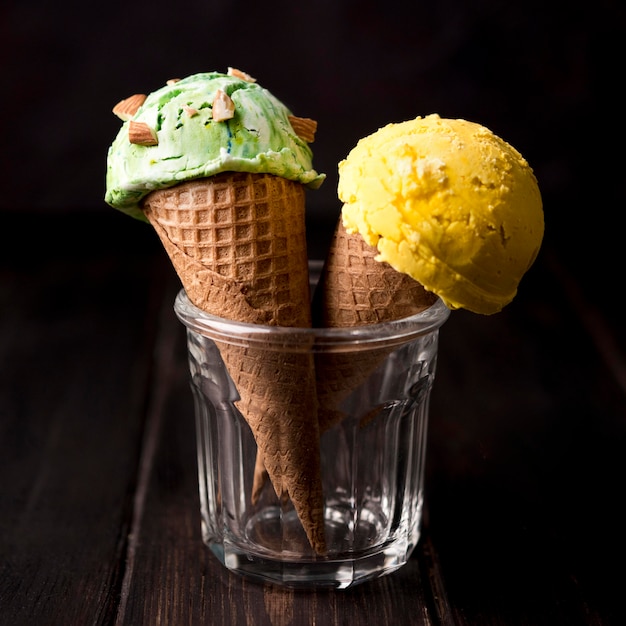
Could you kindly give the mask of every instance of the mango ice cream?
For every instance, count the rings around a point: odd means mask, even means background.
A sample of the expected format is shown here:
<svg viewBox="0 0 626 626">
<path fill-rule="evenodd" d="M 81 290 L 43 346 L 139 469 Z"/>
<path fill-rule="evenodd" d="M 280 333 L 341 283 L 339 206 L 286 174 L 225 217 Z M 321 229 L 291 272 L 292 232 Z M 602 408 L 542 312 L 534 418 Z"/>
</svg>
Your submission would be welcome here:
<svg viewBox="0 0 626 626">
<path fill-rule="evenodd" d="M 516 149 L 479 124 L 459 119 L 445 119 L 433 114 L 406 122 L 388 125 L 360 141 L 339 165 L 338 194 L 343 203 L 343 222 L 348 232 L 358 232 L 368 244 L 378 249 L 377 259 L 410 276 L 441 298 L 450 309 L 465 308 L 484 315 L 498 312 L 515 297 L 520 279 L 533 263 L 541 245 L 544 229 L 542 201 L 535 175 L 527 162 Z"/>
</svg>

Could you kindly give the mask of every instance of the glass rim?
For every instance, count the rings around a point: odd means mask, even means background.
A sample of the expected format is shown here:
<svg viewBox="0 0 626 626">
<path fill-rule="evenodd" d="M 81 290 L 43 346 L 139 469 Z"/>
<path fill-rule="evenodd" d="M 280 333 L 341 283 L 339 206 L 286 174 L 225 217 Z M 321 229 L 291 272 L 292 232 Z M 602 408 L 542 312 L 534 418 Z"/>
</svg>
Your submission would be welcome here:
<svg viewBox="0 0 626 626">
<path fill-rule="evenodd" d="M 436 330 L 448 319 L 451 311 L 439 298 L 428 308 L 416 314 L 393 321 L 341 328 L 315 327 L 309 328 L 263 325 L 231 320 L 207 313 L 195 306 L 189 299 L 184 289 L 180 289 L 175 299 L 174 310 L 180 321 L 190 330 L 214 340 L 220 340 L 229 343 L 252 343 L 296 345 L 339 346 L 365 345 L 370 348 L 378 344 L 386 345 L 407 342 Z"/>
</svg>

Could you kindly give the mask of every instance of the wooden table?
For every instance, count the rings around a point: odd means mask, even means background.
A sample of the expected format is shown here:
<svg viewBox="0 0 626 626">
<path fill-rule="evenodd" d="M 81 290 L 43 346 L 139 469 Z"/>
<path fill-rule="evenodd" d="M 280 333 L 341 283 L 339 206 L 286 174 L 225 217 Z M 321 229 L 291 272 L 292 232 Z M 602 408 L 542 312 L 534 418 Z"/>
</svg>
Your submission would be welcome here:
<svg viewBox="0 0 626 626">
<path fill-rule="evenodd" d="M 423 537 L 408 565 L 393 575 L 341 592 L 284 590 L 249 582 L 227 572 L 201 542 L 193 419 L 183 329 L 171 309 L 179 283 L 151 229 L 112 211 L 77 215 L 4 214 L 0 266 L 0 625 L 15 626 L 243 624 L 248 625 L 426 624 L 567 626 L 625 624 L 624 593 L 626 379 L 620 321 L 591 303 L 555 250 L 546 245 L 513 304 L 491 318 L 455 311 L 441 331 L 438 373 L 432 400 L 426 487 L 427 511 Z M 316 255 L 325 243 L 313 226 L 311 251 Z"/>
</svg>

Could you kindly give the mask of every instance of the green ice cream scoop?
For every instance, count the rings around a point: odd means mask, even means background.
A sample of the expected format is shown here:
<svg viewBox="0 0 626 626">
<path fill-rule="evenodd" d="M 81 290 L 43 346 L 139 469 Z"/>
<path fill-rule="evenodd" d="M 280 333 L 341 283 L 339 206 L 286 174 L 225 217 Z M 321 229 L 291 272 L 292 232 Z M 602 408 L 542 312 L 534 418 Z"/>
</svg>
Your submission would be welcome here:
<svg viewBox="0 0 626 626">
<path fill-rule="evenodd" d="M 148 95 L 142 105 L 125 121 L 108 151 L 105 201 L 110 205 L 136 218 L 146 220 L 140 208 L 141 200 L 153 190 L 170 187 L 187 180 L 207 177 L 227 171 L 271 174 L 299 182 L 312 189 L 319 187 L 326 176 L 313 170 L 312 152 L 308 144 L 294 129 L 294 119 L 290 110 L 267 90 L 241 72 L 234 75 L 211 72 L 197 74 L 172 82 Z M 229 109 L 231 117 L 224 118 L 220 113 L 224 108 Z"/>
</svg>

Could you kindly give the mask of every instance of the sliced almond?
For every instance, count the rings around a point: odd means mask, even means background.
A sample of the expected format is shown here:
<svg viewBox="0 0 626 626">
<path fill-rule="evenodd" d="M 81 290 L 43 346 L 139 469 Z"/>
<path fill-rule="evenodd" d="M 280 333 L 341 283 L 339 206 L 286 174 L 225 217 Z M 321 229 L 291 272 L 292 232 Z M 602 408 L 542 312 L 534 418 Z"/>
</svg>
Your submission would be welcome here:
<svg viewBox="0 0 626 626">
<path fill-rule="evenodd" d="M 158 140 L 155 131 L 145 123 L 141 122 L 130 121 L 129 128 L 129 133 L 128 135 L 130 143 L 147 146 L 158 145 Z"/>
<path fill-rule="evenodd" d="M 189 117 L 193 117 L 199 113 L 200 112 L 196 109 L 187 105 L 183 105 L 182 107 L 185 112 Z"/>
<path fill-rule="evenodd" d="M 244 72 L 235 68 L 229 67 L 227 73 L 229 76 L 233 76 L 241 79 L 245 81 L 255 83 L 256 79 Z"/>
<path fill-rule="evenodd" d="M 168 79 L 166 82 L 167 85 L 172 85 L 180 81 L 182 79 L 178 78 L 174 78 L 172 79 Z"/>
<path fill-rule="evenodd" d="M 146 99 L 147 96 L 143 94 L 135 94 L 121 101 L 113 107 L 112 112 L 117 116 L 124 121 L 131 119 Z"/>
<path fill-rule="evenodd" d="M 212 114 L 213 120 L 218 122 L 227 120 L 233 118 L 235 107 L 234 103 L 226 93 L 218 89 L 212 104 Z"/>
<path fill-rule="evenodd" d="M 317 128 L 317 123 L 315 120 L 308 118 L 303 118 L 290 115 L 288 118 L 295 133 L 304 141 L 308 143 L 314 143 L 315 135 Z"/>
</svg>

